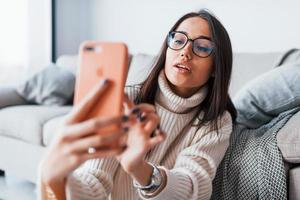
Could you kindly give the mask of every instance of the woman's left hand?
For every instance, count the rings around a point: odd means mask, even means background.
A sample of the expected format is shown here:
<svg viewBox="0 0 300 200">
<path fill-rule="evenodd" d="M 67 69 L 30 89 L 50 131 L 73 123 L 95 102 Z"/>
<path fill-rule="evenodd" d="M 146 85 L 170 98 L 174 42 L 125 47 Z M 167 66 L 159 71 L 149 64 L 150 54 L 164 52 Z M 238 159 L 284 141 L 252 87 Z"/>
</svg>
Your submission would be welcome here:
<svg viewBox="0 0 300 200">
<path fill-rule="evenodd" d="M 132 102 L 127 99 L 126 104 L 125 114 L 129 116 L 128 120 L 125 125 L 125 128 L 127 132 L 127 137 L 125 137 L 127 141 L 127 148 L 117 157 L 120 163 L 123 168 L 128 174 L 132 174 L 138 169 L 145 163 L 144 159 L 148 151 L 156 145 L 160 143 L 165 139 L 165 135 L 158 128 L 159 122 L 159 118 L 155 111 L 155 107 L 150 104 L 145 104 L 145 103 L 134 106 Z"/>
</svg>

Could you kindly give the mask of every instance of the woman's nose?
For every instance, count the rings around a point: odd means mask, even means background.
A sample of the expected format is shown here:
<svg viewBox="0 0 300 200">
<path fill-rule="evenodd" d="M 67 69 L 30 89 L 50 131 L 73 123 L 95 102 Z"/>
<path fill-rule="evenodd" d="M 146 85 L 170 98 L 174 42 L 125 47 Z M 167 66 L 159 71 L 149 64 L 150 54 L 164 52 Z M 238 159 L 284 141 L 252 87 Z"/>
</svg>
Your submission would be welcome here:
<svg viewBox="0 0 300 200">
<path fill-rule="evenodd" d="M 188 41 L 188 42 L 185 46 L 181 51 L 180 53 L 180 57 L 184 58 L 188 60 L 192 59 L 192 42 Z"/>
</svg>

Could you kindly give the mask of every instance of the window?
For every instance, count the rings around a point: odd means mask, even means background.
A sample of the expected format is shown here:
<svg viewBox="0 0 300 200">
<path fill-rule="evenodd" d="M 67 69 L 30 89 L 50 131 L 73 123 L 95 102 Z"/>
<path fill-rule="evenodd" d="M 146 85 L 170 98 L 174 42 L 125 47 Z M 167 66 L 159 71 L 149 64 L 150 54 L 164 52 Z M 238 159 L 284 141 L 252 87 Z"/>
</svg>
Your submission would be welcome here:
<svg viewBox="0 0 300 200">
<path fill-rule="evenodd" d="M 16 84 L 18 83 L 50 62 L 51 58 L 51 0 L 42 0 L 44 1 L 36 0 L 2 0 L 0 3 L 0 70 L 0 84 Z"/>
<path fill-rule="evenodd" d="M 28 15 L 27 11 L 28 1 L 26 0 L 9 0 L 5 1 L 0 1 L 0 23 L 1 27 L 0 42 L 0 71 L 1 69 L 0 78 L 0 84 L 5 83 L 10 83 L 15 81 L 22 76 L 22 72 L 24 72 L 25 66 L 27 62 L 27 58 L 28 56 L 26 50 L 28 47 L 27 41 Z"/>
</svg>

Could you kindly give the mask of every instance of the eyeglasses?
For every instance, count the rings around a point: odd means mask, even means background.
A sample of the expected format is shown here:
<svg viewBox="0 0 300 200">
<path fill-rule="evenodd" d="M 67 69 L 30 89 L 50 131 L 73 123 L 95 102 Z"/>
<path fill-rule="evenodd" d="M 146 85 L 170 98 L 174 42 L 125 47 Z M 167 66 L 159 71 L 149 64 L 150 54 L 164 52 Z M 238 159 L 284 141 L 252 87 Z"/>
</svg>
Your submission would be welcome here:
<svg viewBox="0 0 300 200">
<path fill-rule="evenodd" d="M 202 58 L 206 58 L 206 57 L 210 56 L 213 51 L 214 47 L 214 43 L 209 38 L 205 36 L 201 36 L 197 38 L 193 39 L 190 39 L 185 32 L 177 31 L 173 31 L 168 33 L 167 43 L 168 47 L 174 50 L 179 50 L 184 48 L 188 42 L 189 41 L 193 42 L 192 43 L 192 50 L 194 54 Z"/>
</svg>

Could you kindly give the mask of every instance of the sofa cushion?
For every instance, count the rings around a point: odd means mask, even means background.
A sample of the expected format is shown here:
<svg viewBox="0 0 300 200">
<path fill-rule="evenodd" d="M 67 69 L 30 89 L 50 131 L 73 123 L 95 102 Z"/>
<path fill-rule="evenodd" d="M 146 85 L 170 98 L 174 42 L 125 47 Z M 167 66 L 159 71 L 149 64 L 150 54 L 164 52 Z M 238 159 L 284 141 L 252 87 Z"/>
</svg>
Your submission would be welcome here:
<svg viewBox="0 0 300 200">
<path fill-rule="evenodd" d="M 237 122 L 251 128 L 256 128 L 268 122 L 282 112 L 293 108 L 300 105 L 300 63 L 289 63 L 281 66 L 261 75 L 255 79 L 251 81 L 239 91 L 237 95 L 233 98 L 233 102 L 238 112 Z"/>
<path fill-rule="evenodd" d="M 42 141 L 44 146 L 48 146 L 57 133 L 57 131 L 60 127 L 62 123 L 65 116 L 64 114 L 63 116 L 55 117 L 45 123 L 44 127 L 43 128 L 43 136 Z"/>
<path fill-rule="evenodd" d="M 297 112 L 286 124 L 277 134 L 277 140 L 278 146 L 280 150 L 282 153 L 284 160 L 290 163 L 300 163 L 300 129 L 299 125 L 300 119 L 300 112 Z"/>
<path fill-rule="evenodd" d="M 49 120 L 57 116 L 63 115 L 69 112 L 71 108 L 70 106 L 54 107 L 47 106 L 27 105 L 18 106 L 8 107 L 0 110 L 0 135 L 4 135 L 12 138 L 16 138 L 32 144 L 42 145 L 42 133 L 43 125 Z"/>
</svg>

